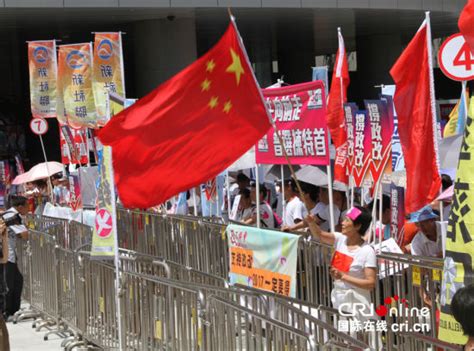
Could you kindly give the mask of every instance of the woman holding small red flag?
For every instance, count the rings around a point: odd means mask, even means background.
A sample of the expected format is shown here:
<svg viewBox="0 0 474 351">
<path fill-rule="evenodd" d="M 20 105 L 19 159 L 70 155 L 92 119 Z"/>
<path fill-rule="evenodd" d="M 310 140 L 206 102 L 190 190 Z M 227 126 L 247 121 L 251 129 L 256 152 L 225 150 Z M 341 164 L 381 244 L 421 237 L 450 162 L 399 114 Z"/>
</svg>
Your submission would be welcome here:
<svg viewBox="0 0 474 351">
<path fill-rule="evenodd" d="M 374 250 L 370 245 L 365 242 L 363 238 L 372 220 L 370 213 L 362 207 L 357 206 L 350 209 L 347 213 L 342 225 L 341 233 L 337 232 L 328 232 L 322 231 L 315 221 L 314 216 L 309 216 L 305 219 L 309 226 L 312 235 L 324 243 L 334 246 L 335 250 L 331 264 L 330 273 L 334 280 L 334 287 L 331 293 L 331 299 L 334 308 L 339 309 L 357 318 L 359 321 L 368 319 L 371 309 L 371 301 L 370 292 L 375 288 L 376 280 L 376 255 Z M 355 303 L 366 305 L 365 313 L 360 314 L 360 309 L 353 307 Z"/>
</svg>

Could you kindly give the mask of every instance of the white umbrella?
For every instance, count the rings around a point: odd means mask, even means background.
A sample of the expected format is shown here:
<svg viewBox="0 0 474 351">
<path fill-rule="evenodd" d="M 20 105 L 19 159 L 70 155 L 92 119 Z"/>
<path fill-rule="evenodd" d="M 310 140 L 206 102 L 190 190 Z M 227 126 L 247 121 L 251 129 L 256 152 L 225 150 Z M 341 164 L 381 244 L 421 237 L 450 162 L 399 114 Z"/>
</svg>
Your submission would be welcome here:
<svg viewBox="0 0 474 351">
<path fill-rule="evenodd" d="M 23 174 L 18 176 L 13 180 L 12 184 L 16 185 L 34 181 L 37 180 L 47 178 L 54 174 L 61 172 L 64 172 L 64 166 L 60 163 L 52 161 L 46 163 L 46 162 L 38 164 L 33 167 L 27 172 Z"/>
<path fill-rule="evenodd" d="M 236 161 L 229 167 L 228 166 L 228 171 L 230 172 L 234 171 L 238 171 L 255 167 L 255 147 L 253 147 L 249 150 Z"/>
<path fill-rule="evenodd" d="M 327 186 L 328 182 L 328 177 L 326 173 L 317 167 L 313 166 L 303 166 L 300 170 L 296 171 L 296 176 L 298 180 L 317 186 Z"/>
</svg>

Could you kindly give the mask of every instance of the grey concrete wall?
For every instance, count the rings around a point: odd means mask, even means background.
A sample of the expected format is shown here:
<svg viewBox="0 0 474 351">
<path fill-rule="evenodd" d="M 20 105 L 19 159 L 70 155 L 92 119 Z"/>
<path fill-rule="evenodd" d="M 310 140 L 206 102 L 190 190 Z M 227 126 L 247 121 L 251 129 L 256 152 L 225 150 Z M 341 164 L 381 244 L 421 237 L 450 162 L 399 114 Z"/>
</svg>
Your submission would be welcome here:
<svg viewBox="0 0 474 351">
<path fill-rule="evenodd" d="M 0 7 L 17 8 L 57 7 L 62 8 L 87 8 L 102 7 L 127 8 L 133 7 L 152 8 L 173 8 L 184 7 L 188 8 L 203 7 L 238 7 L 261 8 L 276 8 L 280 7 L 287 8 L 357 8 L 380 9 L 421 10 L 452 12 L 459 12 L 466 3 L 466 0 L 0 0 Z"/>
<path fill-rule="evenodd" d="M 134 73 L 133 78 L 137 96 L 143 96 L 197 59 L 196 48 L 196 40 L 195 19 L 178 19 L 171 21 L 166 20 L 150 20 L 133 23 L 132 27 L 133 47 L 136 57 L 133 69 Z"/>
</svg>

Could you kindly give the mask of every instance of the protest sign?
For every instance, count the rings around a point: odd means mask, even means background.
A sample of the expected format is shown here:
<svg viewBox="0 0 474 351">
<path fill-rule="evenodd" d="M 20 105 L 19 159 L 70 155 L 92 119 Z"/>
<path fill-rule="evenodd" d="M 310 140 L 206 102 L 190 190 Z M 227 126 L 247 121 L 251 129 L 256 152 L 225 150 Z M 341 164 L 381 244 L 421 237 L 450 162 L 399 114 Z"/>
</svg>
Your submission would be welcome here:
<svg viewBox="0 0 474 351">
<path fill-rule="evenodd" d="M 355 187 L 361 187 L 368 170 L 370 157 L 371 157 L 371 147 L 370 124 L 366 111 L 358 111 L 355 116 L 354 135 L 354 149 L 353 168 L 352 173 Z"/>
<path fill-rule="evenodd" d="M 389 108 L 386 100 L 365 100 L 365 104 L 368 114 L 370 122 L 371 138 L 371 154 L 370 167 L 369 167 L 374 184 L 378 184 L 380 178 L 384 176 L 381 181 L 385 183 L 390 183 L 391 166 L 390 162 L 391 158 L 391 140 L 393 132 L 393 114 L 389 113 Z"/>
<path fill-rule="evenodd" d="M 289 86 L 262 90 L 269 111 L 282 138 L 284 145 L 280 143 L 278 136 L 273 128 L 259 141 L 256 150 L 256 161 L 260 164 L 287 164 L 283 151 L 283 146 L 292 164 L 329 165 L 328 132 L 326 118 L 326 99 L 323 82 L 317 81 Z"/>
<path fill-rule="evenodd" d="M 230 272 L 229 276 L 231 284 L 240 284 L 276 293 L 285 296 L 296 297 L 296 273 L 297 251 L 299 236 L 291 234 L 276 231 L 264 230 L 257 228 L 230 224 L 227 228 L 227 234 L 229 250 L 230 266 Z"/>
</svg>

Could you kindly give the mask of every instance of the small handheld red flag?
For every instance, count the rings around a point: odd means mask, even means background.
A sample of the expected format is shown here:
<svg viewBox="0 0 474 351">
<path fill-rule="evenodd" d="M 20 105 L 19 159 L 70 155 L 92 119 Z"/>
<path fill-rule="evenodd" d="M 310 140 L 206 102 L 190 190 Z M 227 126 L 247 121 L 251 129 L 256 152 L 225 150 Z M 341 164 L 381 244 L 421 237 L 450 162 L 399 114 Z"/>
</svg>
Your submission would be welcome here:
<svg viewBox="0 0 474 351">
<path fill-rule="evenodd" d="M 354 258 L 338 251 L 335 251 L 332 259 L 331 264 L 332 267 L 337 269 L 342 272 L 346 272 L 345 273 L 349 272 L 351 265 L 354 259 Z"/>
<path fill-rule="evenodd" d="M 162 203 L 174 195 L 214 178 L 243 154 L 263 136 L 271 126 L 259 87 L 254 76 L 241 40 L 233 21 L 219 42 L 202 57 L 130 107 L 111 119 L 98 135 L 102 143 L 112 146 L 115 178 L 120 198 L 126 207 L 146 208 Z"/>
</svg>

